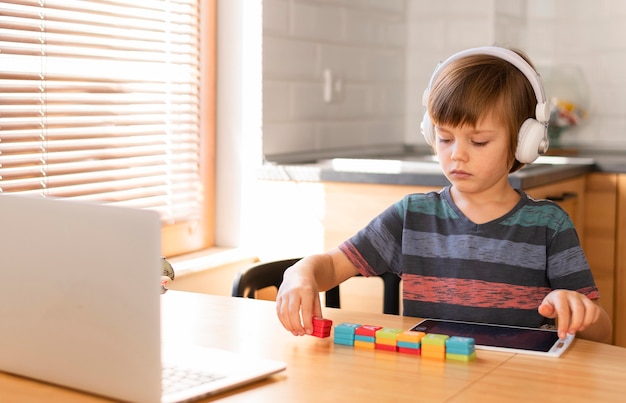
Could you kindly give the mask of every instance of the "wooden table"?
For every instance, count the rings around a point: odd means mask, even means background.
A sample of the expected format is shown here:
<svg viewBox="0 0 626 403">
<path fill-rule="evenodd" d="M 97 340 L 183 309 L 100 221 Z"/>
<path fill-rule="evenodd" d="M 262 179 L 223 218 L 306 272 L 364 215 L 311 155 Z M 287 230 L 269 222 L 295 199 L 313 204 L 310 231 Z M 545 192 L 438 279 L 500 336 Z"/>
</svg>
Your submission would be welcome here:
<svg viewBox="0 0 626 403">
<path fill-rule="evenodd" d="M 257 356 L 287 361 L 287 370 L 268 379 L 203 401 L 240 402 L 384 402 L 394 401 L 463 402 L 469 401 L 496 402 L 517 400 L 538 401 L 581 401 L 590 402 L 621 401 L 626 395 L 626 349 L 578 339 L 559 359 L 479 350 L 477 360 L 469 363 L 439 361 L 379 350 L 371 351 L 333 344 L 332 338 L 320 339 L 312 336 L 296 337 L 282 328 L 276 316 L 274 302 L 171 291 L 162 296 L 163 318 L 163 336 L 164 340 L 218 347 Z M 104 399 L 6 374 L 0 373 L 0 401 L 21 402 L 31 401 L 62 402 L 104 402 Z M 408 329 L 418 322 L 415 318 L 325 308 L 324 315 L 335 323 L 350 322 Z"/>
</svg>

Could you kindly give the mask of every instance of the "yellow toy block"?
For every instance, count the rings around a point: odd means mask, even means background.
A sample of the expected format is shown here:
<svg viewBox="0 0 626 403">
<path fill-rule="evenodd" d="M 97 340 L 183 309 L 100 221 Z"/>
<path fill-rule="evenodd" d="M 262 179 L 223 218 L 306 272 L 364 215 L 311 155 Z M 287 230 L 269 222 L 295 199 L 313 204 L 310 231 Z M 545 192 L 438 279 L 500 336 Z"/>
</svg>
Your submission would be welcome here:
<svg viewBox="0 0 626 403">
<path fill-rule="evenodd" d="M 377 340 L 382 339 L 391 339 L 395 341 L 398 334 L 403 332 L 403 330 L 401 329 L 389 328 L 384 328 L 377 331 L 376 332 L 375 336 Z"/>
<path fill-rule="evenodd" d="M 419 343 L 426 334 L 426 333 L 413 330 L 407 330 L 405 331 L 396 335 L 396 340 L 399 341 L 405 341 L 408 343 Z"/>
<path fill-rule="evenodd" d="M 359 340 L 355 340 L 354 343 L 354 347 L 357 348 L 368 349 L 373 350 L 375 347 L 375 343 L 372 343 Z"/>
<path fill-rule="evenodd" d="M 435 345 L 429 345 L 422 342 L 421 349 L 421 353 L 422 357 L 429 358 L 435 358 L 441 360 L 446 360 L 446 353 L 445 346 Z"/>
<path fill-rule="evenodd" d="M 421 339 L 422 345 L 431 345 L 444 346 L 445 348 L 446 341 L 449 337 L 448 335 L 438 334 L 432 333 L 428 333 Z"/>
<path fill-rule="evenodd" d="M 454 354 L 446 353 L 445 357 L 448 360 L 458 361 L 467 362 L 475 360 L 477 356 L 475 351 L 468 355 L 462 354 Z"/>
<path fill-rule="evenodd" d="M 397 334 L 396 339 L 398 341 L 413 343 L 420 343 L 421 339 L 427 334 L 424 332 L 414 331 L 408 330 Z"/>
</svg>

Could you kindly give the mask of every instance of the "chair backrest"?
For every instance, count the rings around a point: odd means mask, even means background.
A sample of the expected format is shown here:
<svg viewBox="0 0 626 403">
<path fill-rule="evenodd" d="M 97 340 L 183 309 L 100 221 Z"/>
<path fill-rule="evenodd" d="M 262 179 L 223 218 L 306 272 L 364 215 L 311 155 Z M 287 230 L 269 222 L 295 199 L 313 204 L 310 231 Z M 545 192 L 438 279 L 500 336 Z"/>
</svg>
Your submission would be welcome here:
<svg viewBox="0 0 626 403">
<path fill-rule="evenodd" d="M 254 298 L 257 291 L 269 287 L 279 288 L 283 278 L 284 271 L 301 259 L 299 258 L 295 258 L 266 262 L 256 263 L 247 267 L 238 272 L 233 282 L 231 296 L 238 297 Z M 383 312 L 387 314 L 399 314 L 400 278 L 396 275 L 392 273 L 385 273 L 380 276 L 384 283 Z M 325 292 L 325 307 L 341 308 L 339 286 Z"/>
<path fill-rule="evenodd" d="M 400 312 L 399 302 L 400 298 L 400 286 L 401 278 L 395 274 L 390 272 L 387 272 L 377 276 L 382 279 L 384 284 L 383 299 L 383 313 L 388 314 L 393 314 L 398 315 Z"/>
<path fill-rule="evenodd" d="M 231 296 L 237 297 L 255 298 L 256 292 L 265 288 L 272 287 L 279 288 L 282 282 L 284 271 L 302 258 L 294 258 L 288 259 L 257 263 L 251 265 L 238 272 L 233 282 Z M 339 288 L 337 287 L 325 292 L 326 307 L 340 308 L 339 292 Z"/>
</svg>

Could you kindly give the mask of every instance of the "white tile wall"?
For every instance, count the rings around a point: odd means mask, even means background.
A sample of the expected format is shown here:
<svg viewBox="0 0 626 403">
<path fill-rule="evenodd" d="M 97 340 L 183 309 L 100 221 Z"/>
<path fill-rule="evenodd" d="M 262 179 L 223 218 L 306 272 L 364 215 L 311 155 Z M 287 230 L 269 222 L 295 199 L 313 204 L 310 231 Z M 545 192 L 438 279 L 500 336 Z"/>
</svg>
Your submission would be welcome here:
<svg viewBox="0 0 626 403">
<path fill-rule="evenodd" d="M 264 150 L 266 154 L 336 150 L 399 143 L 424 144 L 418 129 L 423 113 L 421 95 L 437 62 L 463 48 L 496 43 L 516 47 L 525 51 L 540 70 L 552 66 L 575 64 L 583 72 L 589 91 L 589 117 L 582 125 L 566 132 L 563 138 L 565 145 L 605 149 L 626 149 L 626 1 L 619 0 L 441 0 L 264 0 Z M 331 103 L 324 103 L 322 96 L 322 71 L 328 67 L 343 84 L 343 92 Z"/>
<path fill-rule="evenodd" d="M 424 111 L 422 103 L 422 95 L 430 80 L 433 70 L 439 62 L 455 52 L 465 48 L 489 44 L 493 43 L 494 29 L 494 0 L 484 0 L 468 2 L 460 0 L 442 0 L 437 2 L 426 0 L 407 0 L 408 9 L 407 18 L 408 33 L 407 77 L 406 81 L 407 93 L 405 119 L 405 143 L 426 145 L 420 133 L 420 124 Z"/>
<path fill-rule="evenodd" d="M 402 145 L 404 141 L 406 30 L 406 0 L 264 0 L 263 69 L 263 153 L 270 158 L 291 153 L 307 153 L 324 157 L 332 151 L 344 153 L 357 147 L 377 148 L 384 144 Z M 333 88 L 331 101 L 326 103 L 323 96 L 324 70 L 331 70 Z"/>
<path fill-rule="evenodd" d="M 583 0 L 528 0 L 528 22 L 526 30 L 528 52 L 536 61 L 538 65 L 576 64 L 583 72 L 589 88 L 589 117 L 583 125 L 565 133 L 562 138 L 566 144 L 577 145 L 590 148 L 613 149 L 626 149 L 626 23 L 626 2 L 619 0 L 601 0 L 590 2 Z M 541 44 L 548 41 L 548 46 Z"/>
</svg>

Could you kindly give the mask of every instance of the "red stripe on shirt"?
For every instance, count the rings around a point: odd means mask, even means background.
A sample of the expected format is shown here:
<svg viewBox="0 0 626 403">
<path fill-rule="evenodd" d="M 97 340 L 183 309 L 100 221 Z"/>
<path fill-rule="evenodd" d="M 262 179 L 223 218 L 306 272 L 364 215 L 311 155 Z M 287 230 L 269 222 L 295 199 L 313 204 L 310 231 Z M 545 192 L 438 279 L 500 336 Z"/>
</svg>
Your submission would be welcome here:
<svg viewBox="0 0 626 403">
<path fill-rule="evenodd" d="M 536 309 L 540 304 L 545 296 L 552 290 L 548 287 L 524 286 L 490 282 L 480 280 L 423 276 L 404 273 L 403 280 L 404 299 L 425 302 L 451 304 L 484 308 L 495 308 Z"/>
</svg>

